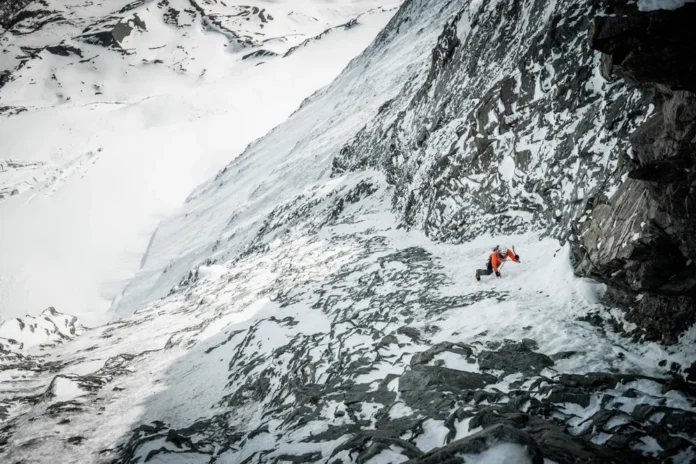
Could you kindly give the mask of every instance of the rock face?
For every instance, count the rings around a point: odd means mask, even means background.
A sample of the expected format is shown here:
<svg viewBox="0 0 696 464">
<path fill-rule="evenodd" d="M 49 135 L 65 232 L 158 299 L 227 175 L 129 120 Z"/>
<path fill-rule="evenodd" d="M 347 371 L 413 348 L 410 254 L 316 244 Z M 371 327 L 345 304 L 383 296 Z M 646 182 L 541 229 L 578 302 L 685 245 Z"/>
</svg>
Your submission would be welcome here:
<svg viewBox="0 0 696 464">
<path fill-rule="evenodd" d="M 518 233 L 538 228 L 562 239 L 571 235 L 569 227 L 583 214 L 584 200 L 619 182 L 613 175 L 619 153 L 626 149 L 628 135 L 645 112 L 639 92 L 628 90 L 620 81 L 605 82 L 600 75 L 599 56 L 586 46 L 587 32 L 592 18 L 599 11 L 597 2 L 531 1 L 494 4 L 487 2 L 464 5 L 445 25 L 432 54 L 429 70 L 404 88 L 397 98 L 383 103 L 378 115 L 362 129 L 334 160 L 334 174 L 373 167 L 383 170 L 395 188 L 393 204 L 405 225 L 421 228 L 433 239 L 462 242 L 485 233 Z M 499 29 L 498 23 L 511 26 Z"/>
<path fill-rule="evenodd" d="M 0 6 L 0 26 L 4 29 L 9 29 L 13 24 L 16 13 L 23 9 L 32 0 L 5 0 Z"/>
<path fill-rule="evenodd" d="M 88 43 L 107 47 L 122 48 L 121 44 L 126 37 L 130 35 L 134 28 L 143 31 L 147 30 L 145 22 L 140 19 L 136 12 L 132 17 L 125 20 L 120 20 L 117 22 L 107 22 L 103 24 L 94 25 L 89 28 L 90 30 L 95 28 L 100 30 L 97 32 L 90 32 L 81 36 L 80 39 Z"/>
<path fill-rule="evenodd" d="M 446 23 L 431 56 L 429 69 L 381 107 L 378 115 L 341 149 L 333 164 L 334 176 L 373 167 L 383 171 L 394 188 L 393 205 L 404 225 L 423 229 L 432 239 L 461 242 L 487 233 L 519 233 L 535 229 L 573 244 L 573 260 L 577 273 L 611 285 L 604 301 L 627 309 L 630 319 L 646 331 L 647 338 L 673 344 L 681 333 L 696 322 L 694 299 L 696 284 L 693 183 L 694 179 L 694 61 L 693 4 L 676 11 L 639 12 L 636 5 L 609 6 L 618 16 L 595 16 L 602 11 L 602 3 L 528 1 L 523 4 L 464 6 Z M 642 97 L 635 84 L 650 91 Z M 543 17 L 546 21 L 530 21 L 527 17 Z M 505 23 L 512 26 L 501 29 L 492 26 Z"/>
<path fill-rule="evenodd" d="M 655 106 L 655 113 L 631 135 L 629 155 L 624 157 L 621 172 L 627 179 L 609 200 L 598 200 L 590 206 L 586 220 L 578 225 L 580 240 L 574 248 L 575 269 L 579 274 L 593 277 L 609 285 L 608 301 L 626 307 L 630 319 L 646 329 L 650 338 L 673 344 L 679 335 L 696 321 L 696 205 L 696 108 L 696 66 L 693 59 L 696 54 L 696 31 L 690 26 L 696 19 L 696 5 L 687 5 L 675 11 L 638 12 L 633 6 L 616 7 L 615 15 L 595 18 L 590 31 L 590 46 L 603 52 L 602 70 L 605 75 L 616 75 L 644 90 Z"/>
</svg>

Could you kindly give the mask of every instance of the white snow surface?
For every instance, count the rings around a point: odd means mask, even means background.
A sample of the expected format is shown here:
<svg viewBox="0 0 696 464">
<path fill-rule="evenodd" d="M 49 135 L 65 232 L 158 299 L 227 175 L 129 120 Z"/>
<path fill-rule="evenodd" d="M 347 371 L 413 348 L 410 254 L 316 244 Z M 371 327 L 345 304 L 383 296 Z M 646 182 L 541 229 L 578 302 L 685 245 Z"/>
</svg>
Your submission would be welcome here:
<svg viewBox="0 0 696 464">
<path fill-rule="evenodd" d="M 239 366 L 226 368 L 232 357 L 267 356 L 299 337 L 323 337 L 332 349 L 354 350 L 377 342 L 347 326 L 331 325 L 332 315 L 323 312 L 317 296 L 329 291 L 346 304 L 356 322 L 376 311 L 369 300 L 351 300 L 346 292 L 360 288 L 360 281 L 372 273 L 386 273 L 378 293 L 404 289 L 415 292 L 428 281 L 398 269 L 398 253 L 423 247 L 445 279 L 437 291 L 438 297 L 471 296 L 489 292 L 491 296 L 464 306 L 452 306 L 435 318 L 419 313 L 411 326 L 423 329 L 435 323 L 441 330 L 422 342 L 414 342 L 403 336 L 404 348 L 396 348 L 401 361 L 394 363 L 383 353 L 374 376 L 383 379 L 390 372 L 404 373 L 412 354 L 440 341 L 464 342 L 529 338 L 537 340 L 543 353 L 574 351 L 578 354 L 559 361 L 546 375 L 553 379 L 558 373 L 614 370 L 659 375 L 657 359 L 681 362 L 695 355 L 691 340 L 669 349 L 654 344 L 634 345 L 575 319 L 598 305 L 585 299 L 568 262 L 567 247 L 559 247 L 554 240 L 539 240 L 533 236 L 487 237 L 465 245 L 432 244 L 421 232 L 392 228 L 394 220 L 389 211 L 387 190 L 384 186 L 365 201 L 349 206 L 338 224 L 325 226 L 315 236 L 297 224 L 280 226 L 278 232 L 284 237 L 263 253 L 236 260 L 218 261 L 215 273 L 207 266 L 202 278 L 193 278 L 167 297 L 123 319 L 98 328 L 86 329 L 80 336 L 45 353 L 43 361 L 59 361 L 66 364 L 57 394 L 89 406 L 71 416 L 71 423 L 60 434 L 37 443 L 33 439 L 56 427 L 44 412 L 51 402 L 21 406 L 13 412 L 26 414 L 6 455 L 13 459 L 34 459 L 51 455 L 61 462 L 79 462 L 85 456 L 94 456 L 122 440 L 136 424 L 163 421 L 173 428 L 187 427 L 194 421 L 226 410 L 220 395 L 237 390 L 248 379 Z M 475 282 L 470 271 L 485 258 L 492 240 L 514 243 L 525 252 L 522 264 L 505 266 L 502 278 Z M 337 443 L 301 444 L 301 438 L 342 422 L 330 407 L 323 418 L 289 434 L 278 421 L 270 423 L 286 436 L 280 450 L 293 453 L 322 452 L 326 460 Z M 307 192 L 302 205 L 312 205 L 319 221 L 331 212 L 336 196 L 367 180 L 384 185 L 384 177 L 370 172 L 338 179 L 325 188 Z M 263 406 L 234 409 L 231 425 L 253 430 L 266 422 Z M 220 462 L 239 462 L 273 444 L 266 433 L 247 443 L 239 452 L 230 450 L 219 456 Z M 444 445 L 445 428 L 438 421 L 427 421 L 417 443 L 425 450 Z M 73 374 L 82 364 L 93 366 L 89 378 L 108 378 L 109 386 L 86 396 Z M 647 399 L 662 405 L 658 387 L 647 381 L 624 385 L 646 396 L 631 404 L 620 398 L 628 410 Z M 271 368 L 293 373 L 292 352 L 286 352 L 253 369 L 249 377 Z M 20 388 L 40 392 L 48 386 L 55 373 L 37 371 Z M 319 366 L 313 384 L 325 381 L 326 346 L 320 345 L 308 356 Z M 88 437 L 78 449 L 58 445 L 62 435 Z M 572 409 L 579 424 L 597 411 L 596 400 L 588 409 Z M 373 421 L 380 408 L 363 404 L 361 419 Z M 375 328 L 388 334 L 404 324 L 400 318 Z M 162 438 L 137 451 L 141 457 L 167 443 Z M 18 387 L 8 382 L 0 400 L 12 399 Z M 120 375 L 108 374 L 104 367 L 117 362 L 123 364 Z M 364 247 L 371 239 L 381 242 L 378 251 L 366 254 Z M 510 459 L 516 454 L 506 447 L 489 452 Z M 511 377 L 487 388 L 506 392 Z M 666 405 L 688 407 L 685 399 L 676 395 Z M 284 294 L 291 297 L 289 306 L 273 300 Z M 408 407 L 394 410 L 395 417 L 410 413 Z M 462 428 L 456 439 L 474 433 Z M 290 316 L 297 324 L 285 325 L 281 322 Z M 333 278 L 347 272 L 343 280 L 331 284 Z M 1 381 L 9 381 L 11 371 L 4 371 Z M 200 456 L 190 456 L 188 462 L 203 462 Z M 385 455 L 370 462 L 391 462 Z M 284 389 L 279 378 L 271 389 Z M 28 357 L 40 352 L 24 349 Z M 501 302 L 499 295 L 515 295 Z M 387 267 L 382 259 L 395 264 Z"/>
<path fill-rule="evenodd" d="M 345 366 L 342 356 L 369 364 L 369 372 L 340 372 L 348 380 L 375 390 L 383 379 L 409 371 L 412 357 L 441 342 L 466 343 L 480 351 L 487 343 L 532 338 L 544 354 L 567 353 L 541 374 L 551 381 L 562 374 L 606 371 L 664 376 L 659 360 L 687 365 L 696 357 L 695 331 L 687 332 L 674 347 L 635 342 L 577 319 L 592 310 L 607 311 L 598 301 L 602 287 L 574 277 L 567 245 L 533 234 L 484 236 L 461 245 L 431 242 L 422 231 L 397 227 L 390 203 L 392 190 L 383 173 L 368 170 L 330 177 L 333 155 L 404 85 L 416 85 L 428 69 L 432 49 L 444 24 L 459 5 L 423 10 L 424 0 L 406 3 L 402 18 L 413 10 L 428 13 L 384 32 L 330 84 L 312 95 L 289 119 L 255 142 L 212 179 L 196 188 L 179 209 L 176 205 L 193 179 L 162 180 L 171 189 L 163 200 L 168 206 L 151 206 L 140 220 L 142 243 L 115 233 L 106 236 L 119 244 L 114 263 L 129 253 L 137 261 L 147 241 L 147 229 L 158 225 L 151 215 L 177 210 L 159 223 L 140 269 L 113 305 L 113 320 L 105 325 L 74 330 L 74 337 L 45 348 L 40 341 L 5 348 L 16 357 L 2 357 L 0 405 L 9 405 L 8 420 L 17 425 L 2 457 L 9 462 L 110 462 L 139 425 L 160 423 L 173 430 L 214 419 L 246 435 L 242 445 L 223 448 L 202 439 L 198 452 L 156 455 L 149 462 L 209 463 L 213 447 L 217 462 L 260 462 L 259 453 L 269 462 L 283 454 L 320 453 L 322 461 L 353 462 L 348 450 L 337 451 L 344 439 L 307 441 L 331 427 L 348 424 L 345 405 L 335 398 L 302 423 L 291 417 L 297 385 L 325 385 Z M 135 196 L 72 209 L 80 194 L 115 193 L 106 172 L 97 177 L 97 166 L 134 150 L 128 175 L 109 164 L 121 176 L 115 182 L 157 190 L 149 177 L 138 182 L 141 170 L 154 177 L 166 159 L 150 154 L 155 143 L 149 131 L 163 131 L 158 141 L 171 149 L 193 150 L 197 156 L 180 162 L 177 172 L 211 171 L 213 163 L 195 169 L 195 160 L 226 139 L 221 131 L 209 139 L 202 131 L 233 120 L 247 131 L 245 112 L 233 117 L 222 110 L 251 92 L 229 87 L 283 78 L 284 62 L 276 58 L 258 67 L 223 59 L 215 82 L 195 84 L 140 101 L 114 105 L 65 106 L 59 111 L 74 115 L 93 107 L 95 118 L 75 120 L 73 130 L 90 132 L 109 124 L 124 124 L 137 135 L 102 135 L 108 140 L 83 179 L 93 179 L 90 190 L 74 175 L 49 198 L 35 183 L 0 205 L 3 221 L 1 244 L 9 237 L 38 232 L 4 227 L 26 216 L 31 224 L 53 207 L 75 222 L 85 210 L 106 218 L 101 206 L 138 205 L 146 199 Z M 673 390 L 663 395 L 655 381 L 641 380 L 618 386 L 612 407 L 627 413 L 640 402 L 694 410 L 687 399 Z M 356 28 L 330 35 L 282 59 L 314 66 L 319 58 L 331 59 L 339 43 L 358 53 Z M 493 244 L 516 245 L 522 263 L 506 263 L 501 276 L 474 281 L 473 270 L 484 265 Z M 91 283 L 80 271 L 99 283 L 133 267 L 111 265 L 100 274 L 89 267 L 91 249 L 79 256 L 63 282 L 76 287 Z M 517 445 L 500 444 L 477 456 L 466 456 L 466 462 L 525 462 L 526 452 Z M 164 431 L 133 447 L 133 462 L 144 462 L 151 451 L 176 450 Z M 428 419 L 416 442 L 425 450 L 444 445 L 446 430 L 441 421 Z M 600 406 L 595 396 L 586 408 L 571 403 L 565 409 L 578 433 Z M 364 401 L 352 411 L 370 430 L 382 415 L 379 403 Z M 397 397 L 389 414 L 397 419 L 414 413 L 400 398 L 398 378 L 384 386 Z M 449 353 L 433 359 L 452 369 L 477 372 L 479 367 Z M 400 462 L 403 456 L 396 444 L 370 459 L 371 463 Z M 186 120 L 179 103 L 213 113 L 207 121 Z M 0 326 L 0 337 L 14 336 L 26 322 L 14 319 Z M 514 374 L 486 386 L 486 391 L 509 393 Z M 260 398 L 245 397 L 245 387 L 261 379 L 268 381 Z M 57 423 L 54 414 L 60 399 L 68 402 L 70 423 Z M 455 425 L 457 440 L 473 433 L 466 418 Z M 43 114 L 49 122 L 59 110 L 48 106 L 19 115 Z M 78 288 L 65 304 L 81 307 L 85 291 Z M 91 308 L 120 292 L 116 284 L 104 298 L 91 297 Z M 125 231 L 135 226 L 114 221 L 101 227 Z M 46 230 L 67 239 L 58 224 L 46 221 Z M 407 325 L 418 330 L 421 337 L 411 337 L 398 330 Z M 390 13 L 375 13 L 373 33 Z M 49 252 L 34 237 L 35 257 Z M 393 335 L 399 343 L 379 345 L 385 335 Z M 87 238 L 89 234 L 74 239 L 73 254 Z M 320 48 L 325 40 L 336 40 L 323 56 Z M 82 437 L 79 446 L 65 444 L 68 437 Z M 223 143 L 221 159 L 235 156 Z M 655 453 L 654 443 L 645 440 L 643 450 Z M 226 62 L 238 78 L 227 78 Z M 631 389 L 633 402 L 619 395 Z M 141 140 L 151 151 L 137 151 Z M 25 394 L 36 401 L 14 401 Z M 246 434 L 265 426 L 267 433 Z M 134 159 L 141 159 L 144 166 L 133 167 Z M 204 100 L 214 107 L 197 107 Z M 5 223 L 5 214 L 18 215 Z"/>
<path fill-rule="evenodd" d="M 418 41 L 410 34 L 400 34 L 392 38 L 389 47 L 370 47 L 359 61 L 353 61 L 336 81 L 312 97 L 311 105 L 305 104 L 285 123 L 277 127 L 267 136 L 250 146 L 239 160 L 219 174 L 214 180 L 197 188 L 174 216 L 162 221 L 150 245 L 141 270 L 129 283 L 115 309 L 117 315 L 127 314 L 166 294 L 191 267 L 207 259 L 233 255 L 241 251 L 260 228 L 265 215 L 275 207 L 314 186 L 319 186 L 328 181 L 332 157 L 349 138 L 354 135 L 383 102 L 395 96 L 408 79 L 407 70 L 412 67 L 426 68 L 432 42 L 439 32 L 437 28 L 428 27 L 429 18 L 421 18 L 425 28 Z M 397 48 L 399 53 L 389 53 Z"/>
<path fill-rule="evenodd" d="M 507 443 L 500 443 L 493 446 L 482 453 L 476 455 L 466 454 L 460 456 L 466 464 L 531 464 L 531 460 L 528 455 L 525 449 L 522 445 Z"/>
<path fill-rule="evenodd" d="M 651 11 L 663 9 L 666 10 L 674 10 L 682 7 L 688 3 L 692 3 L 696 2 L 696 0 L 638 0 L 638 4 L 639 10 L 644 11 Z"/>
<path fill-rule="evenodd" d="M 236 156 L 251 142 L 288 117 L 308 95 L 331 81 L 353 57 L 363 50 L 393 14 L 399 0 L 348 0 L 332 3 L 318 1 L 259 3 L 274 19 L 270 21 L 230 19 L 229 29 L 250 37 L 252 45 L 239 46 L 226 35 L 211 29 L 199 15 L 181 29 L 164 22 L 165 10 L 152 1 L 115 16 L 129 19 L 136 13 L 148 29 L 133 31 L 124 41 L 125 55 L 78 39 L 81 27 L 120 9 L 128 2 L 119 0 L 52 2 L 47 6 L 71 18 L 27 35 L 4 34 L 0 65 L 10 67 L 21 46 L 43 47 L 60 43 L 80 48 L 82 55 L 58 56 L 45 50 L 14 74 L 14 79 L 0 90 L 0 105 L 26 107 L 26 112 L 0 120 L 0 320 L 40 312 L 48 306 L 79 316 L 85 324 L 94 325 L 107 319 L 107 309 L 138 268 L 151 236 L 160 221 L 178 208 L 191 190 Z M 235 14 L 248 3 L 231 1 L 211 6 L 216 14 Z M 259 49 L 277 52 L 279 56 L 241 60 L 245 55 Z M 315 40 L 311 38 L 356 18 L 358 22 L 351 28 L 339 27 Z M 171 0 L 168 8 L 192 9 L 188 1 Z M 306 42 L 287 57 L 280 55 Z"/>
<path fill-rule="evenodd" d="M 47 308 L 38 317 L 27 316 L 21 319 L 10 319 L 0 323 L 0 344 L 8 344 L 21 349 L 43 344 L 50 344 L 70 339 L 79 334 L 81 330 L 76 317 L 59 313 L 53 308 Z"/>
</svg>

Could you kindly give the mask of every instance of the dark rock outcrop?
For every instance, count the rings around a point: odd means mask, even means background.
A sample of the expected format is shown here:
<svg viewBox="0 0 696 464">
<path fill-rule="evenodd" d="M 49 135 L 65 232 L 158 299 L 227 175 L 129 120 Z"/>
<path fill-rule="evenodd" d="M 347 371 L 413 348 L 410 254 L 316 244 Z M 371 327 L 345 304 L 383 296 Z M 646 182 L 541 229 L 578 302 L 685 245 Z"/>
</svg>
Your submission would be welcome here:
<svg viewBox="0 0 696 464">
<path fill-rule="evenodd" d="M 504 443 L 518 444 L 524 447 L 532 464 L 543 464 L 544 460 L 543 455 L 537 444 L 528 434 L 510 426 L 500 424 L 451 443 L 445 447 L 436 449 L 420 457 L 407 461 L 407 464 L 464 464 L 466 460 L 463 455 L 472 455 L 479 454 L 497 444 Z"/>
<path fill-rule="evenodd" d="M 597 69 L 597 55 L 587 45 L 587 32 L 592 18 L 599 12 L 598 2 L 548 1 L 531 0 L 522 2 L 481 2 L 479 6 L 465 5 L 445 23 L 431 55 L 430 66 L 422 78 L 406 85 L 399 96 L 384 103 L 376 117 L 342 148 L 333 163 L 333 175 L 369 168 L 380 168 L 394 187 L 393 205 L 405 225 L 423 229 L 431 239 L 462 243 L 489 231 L 494 216 L 496 233 L 518 233 L 539 229 L 563 240 L 570 236 L 569 228 L 583 213 L 584 200 L 619 182 L 613 175 L 619 153 L 625 149 L 627 136 L 645 111 L 639 91 L 629 91 L 622 81 L 604 82 Z M 511 26 L 498 29 L 499 23 Z"/>
<path fill-rule="evenodd" d="M 53 46 L 47 46 L 46 49 L 49 52 L 55 55 L 64 56 L 66 57 L 72 54 L 79 56 L 81 58 L 83 57 L 82 50 L 76 47 L 68 45 L 61 44 Z"/>
<path fill-rule="evenodd" d="M 461 371 L 438 366 L 417 365 L 405 373 L 399 378 L 399 390 L 407 405 L 417 409 L 431 409 L 437 404 L 443 405 L 452 404 L 458 399 L 463 398 L 469 391 L 482 389 L 488 384 L 494 383 L 497 379 L 493 375 Z"/>
<path fill-rule="evenodd" d="M 498 427 L 502 425 L 519 430 L 529 436 L 540 449 L 544 457 L 560 463 L 588 463 L 619 464 L 627 462 L 643 463 L 651 460 L 645 459 L 638 453 L 624 450 L 612 450 L 602 446 L 598 446 L 581 437 L 575 437 L 565 431 L 564 427 L 537 416 L 530 415 L 516 411 L 506 411 L 496 407 L 490 407 L 482 410 L 471 420 L 470 427 Z"/>
<path fill-rule="evenodd" d="M 550 357 L 542 353 L 531 351 L 536 347 L 536 343 L 531 340 L 524 340 L 520 343 L 506 343 L 497 351 L 482 351 L 479 356 L 479 364 L 482 369 L 487 369 L 500 370 L 507 374 L 519 372 L 539 374 L 544 368 L 553 366 L 554 362 Z"/>
<path fill-rule="evenodd" d="M 32 1 L 30 0 L 4 0 L 0 5 L 0 27 L 5 29 L 9 29 L 14 23 L 14 19 L 15 15 L 27 5 Z"/>
<path fill-rule="evenodd" d="M 274 52 L 267 50 L 264 49 L 260 49 L 242 56 L 242 60 L 245 60 L 257 58 L 270 58 L 278 56 L 278 54 Z"/>
<path fill-rule="evenodd" d="M 118 49 L 122 48 L 121 44 L 126 37 L 130 35 L 133 29 L 147 30 L 146 23 L 136 14 L 126 21 L 119 21 L 113 24 L 99 26 L 100 30 L 96 32 L 90 32 L 83 35 L 82 38 L 85 42 L 106 47 L 112 47 Z"/>
<path fill-rule="evenodd" d="M 473 352 L 472 348 L 465 344 L 461 343 L 446 342 L 442 342 L 435 345 L 423 352 L 414 354 L 411 359 L 410 363 L 412 367 L 419 364 L 426 364 L 433 360 L 436 355 L 440 353 L 447 352 L 455 353 L 473 361 L 472 357 Z"/>
<path fill-rule="evenodd" d="M 630 5 L 617 8 L 614 15 L 595 18 L 590 29 L 590 46 L 604 53 L 602 69 L 605 75 L 616 75 L 641 88 L 650 96 L 655 107 L 654 114 L 632 134 L 629 154 L 624 156 L 621 172 L 627 178 L 611 198 L 597 201 L 589 208 L 587 220 L 577 226 L 580 239 L 572 249 L 576 273 L 608 283 L 607 300 L 628 310 L 628 319 L 646 329 L 649 339 L 670 343 L 676 342 L 679 334 L 696 322 L 696 194 L 693 187 L 696 183 L 696 65 L 696 31 L 692 26 L 696 20 L 696 5 L 687 5 L 677 10 L 642 12 Z"/>
</svg>

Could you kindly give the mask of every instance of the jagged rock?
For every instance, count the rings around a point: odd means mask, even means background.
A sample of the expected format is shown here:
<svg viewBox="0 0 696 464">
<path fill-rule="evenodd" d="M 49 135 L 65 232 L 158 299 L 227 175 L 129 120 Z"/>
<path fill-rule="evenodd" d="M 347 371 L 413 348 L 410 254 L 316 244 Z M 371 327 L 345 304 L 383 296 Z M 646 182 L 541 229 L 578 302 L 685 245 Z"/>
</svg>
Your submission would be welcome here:
<svg viewBox="0 0 696 464">
<path fill-rule="evenodd" d="M 384 337 L 383 337 L 378 346 L 381 347 L 386 347 L 390 345 L 391 344 L 398 344 L 398 340 L 396 336 L 392 334 L 391 334 Z"/>
<path fill-rule="evenodd" d="M 410 338 L 414 341 L 417 341 L 420 337 L 420 333 L 418 329 L 411 327 L 405 326 L 398 329 L 397 333 L 404 335 Z"/>
<path fill-rule="evenodd" d="M 11 21 L 16 14 L 28 4 L 33 0 L 5 0 L 0 7 L 0 27 L 5 29 L 9 29 L 12 25 Z"/>
<path fill-rule="evenodd" d="M 438 354 L 446 351 L 461 355 L 464 357 L 469 358 L 473 355 L 473 350 L 467 345 L 462 343 L 442 342 L 433 346 L 424 352 L 414 354 L 410 361 L 411 367 L 420 364 L 427 364 Z"/>
<path fill-rule="evenodd" d="M 554 361 L 557 361 L 570 358 L 579 354 L 577 351 L 561 351 L 563 352 L 558 352 L 551 355 L 550 354 L 550 358 Z"/>
<path fill-rule="evenodd" d="M 524 8 L 510 2 L 495 8 L 472 8 L 466 5 L 445 24 L 431 56 L 430 68 L 422 84 L 411 86 L 380 109 L 380 116 L 367 124 L 340 152 L 333 162 L 333 175 L 375 167 L 386 173 L 388 182 L 394 186 L 393 203 L 405 225 L 422 228 L 432 239 L 461 242 L 488 232 L 491 215 L 495 216 L 497 233 L 516 233 L 540 227 L 565 240 L 573 235 L 569 228 L 584 212 L 584 199 L 618 184 L 620 179 L 611 176 L 632 126 L 630 117 L 644 112 L 639 92 L 629 92 L 621 85 L 604 86 L 593 80 L 594 54 L 586 45 L 587 28 L 598 9 L 597 3 L 527 1 Z M 549 17 L 542 27 L 511 27 L 497 32 L 493 24 L 522 24 L 526 15 Z M 495 57 L 496 66 L 486 70 L 479 69 L 481 56 Z M 607 147 L 612 155 L 597 152 L 598 144 Z M 506 213 L 522 211 L 524 215 Z"/>
<path fill-rule="evenodd" d="M 593 19 L 589 32 L 590 46 L 606 54 L 603 60 L 609 63 L 604 67 L 634 84 L 641 85 L 648 83 L 660 84 L 669 89 L 696 91 L 695 70 L 693 62 L 690 58 L 696 55 L 696 31 L 692 28 L 695 6 L 687 4 L 677 10 L 659 10 L 645 13 L 639 12 L 633 7 L 617 8 L 617 16 L 599 16 Z"/>
<path fill-rule="evenodd" d="M 67 57 L 71 54 L 78 55 L 81 59 L 83 56 L 82 51 L 78 48 L 73 46 L 67 45 L 58 45 L 54 46 L 47 46 L 46 49 L 49 52 L 53 54 Z"/>
<path fill-rule="evenodd" d="M 351 454 L 356 452 L 355 462 L 361 464 L 365 463 L 385 450 L 395 447 L 401 448 L 401 454 L 409 458 L 418 457 L 423 454 L 416 446 L 407 441 L 397 437 L 374 431 L 367 430 L 361 432 L 336 448 L 332 456 L 344 450 L 350 450 Z"/>
<path fill-rule="evenodd" d="M 250 53 L 243 56 L 241 60 L 246 60 L 256 58 L 262 58 L 273 57 L 278 56 L 278 54 L 274 52 L 266 50 L 261 49 Z"/>
<path fill-rule="evenodd" d="M 105 47 L 122 48 L 121 44 L 126 37 L 130 35 L 133 29 L 137 28 L 141 30 L 147 30 L 145 22 L 140 19 L 136 12 L 133 17 L 125 21 L 120 21 L 112 25 L 108 25 L 104 26 L 105 30 L 84 34 L 80 37 L 87 42 Z"/>
<path fill-rule="evenodd" d="M 476 427 L 490 427 L 500 424 L 526 432 L 538 445 L 544 457 L 558 463 L 589 464 L 599 463 L 606 464 L 618 464 L 626 462 L 650 462 L 638 453 L 627 451 L 616 452 L 596 445 L 584 439 L 568 434 L 563 427 L 538 417 L 529 415 L 519 412 L 506 412 L 497 407 L 488 407 L 472 418 L 469 424 L 470 430 Z"/>
<path fill-rule="evenodd" d="M 594 390 L 608 388 L 614 388 L 618 383 L 627 382 L 638 380 L 645 377 L 643 377 L 636 375 L 618 375 L 601 372 L 596 373 L 578 374 L 560 374 L 558 381 L 559 384 L 567 387 L 580 387 Z"/>
<path fill-rule="evenodd" d="M 482 389 L 485 385 L 496 382 L 496 377 L 491 375 L 460 371 L 439 366 L 430 366 L 417 364 L 399 378 L 399 391 L 407 404 L 411 407 L 419 409 L 431 409 L 437 405 L 451 402 L 459 398 L 466 396 L 469 391 Z"/>
<path fill-rule="evenodd" d="M 7 70 L 2 70 L 4 71 L 0 71 L 0 88 L 1 88 L 8 83 L 11 79 L 12 74 L 11 71 Z M 6 109 L 10 107 L 3 106 L 5 107 L 0 107 L 0 114 L 4 113 L 5 108 Z"/>
<path fill-rule="evenodd" d="M 531 350 L 539 347 L 533 340 L 526 339 L 519 343 L 506 343 L 497 351 L 489 351 L 485 350 L 480 353 L 478 357 L 479 365 L 481 369 L 491 369 L 500 370 L 507 374 L 518 372 L 533 374 L 538 374 L 544 369 L 554 365 L 554 361 L 546 355 Z"/>
<path fill-rule="evenodd" d="M 696 237 L 693 233 L 696 223 L 696 195 L 691 187 L 696 180 L 696 108 L 696 70 L 692 58 L 696 53 L 696 30 L 685 25 L 696 21 L 696 5 L 686 5 L 675 11 L 638 12 L 635 8 L 620 8 L 617 15 L 596 17 L 590 31 L 590 45 L 605 53 L 605 70 L 647 90 L 653 97 L 657 112 L 631 136 L 633 155 L 626 158 L 622 171 L 629 177 L 609 201 L 602 201 L 590 208 L 588 220 L 577 229 L 582 240 L 575 243 L 572 254 L 576 273 L 595 278 L 609 285 L 606 301 L 626 308 L 631 321 L 646 329 L 648 338 L 674 344 L 679 334 L 696 321 L 696 266 Z"/>
<path fill-rule="evenodd" d="M 536 442 L 528 434 L 507 425 L 498 424 L 462 439 L 455 441 L 444 447 L 433 450 L 420 457 L 407 461 L 407 464 L 462 464 L 466 462 L 465 455 L 475 455 L 480 454 L 495 445 L 501 443 L 509 443 L 522 445 L 525 449 L 528 458 L 532 464 L 543 464 L 544 460 L 542 452 Z"/>
<path fill-rule="evenodd" d="M 691 366 L 684 370 L 687 375 L 687 380 L 691 382 L 696 382 L 696 362 L 695 362 L 691 364 Z"/>
<path fill-rule="evenodd" d="M 39 30 L 48 24 L 60 21 L 65 19 L 60 13 L 53 11 L 39 8 L 35 9 L 24 9 L 31 2 L 24 0 L 9 0 L 9 2 L 4 2 L 0 7 L 0 26 L 19 35 L 27 35 Z M 47 6 L 45 3 L 41 6 Z"/>
</svg>

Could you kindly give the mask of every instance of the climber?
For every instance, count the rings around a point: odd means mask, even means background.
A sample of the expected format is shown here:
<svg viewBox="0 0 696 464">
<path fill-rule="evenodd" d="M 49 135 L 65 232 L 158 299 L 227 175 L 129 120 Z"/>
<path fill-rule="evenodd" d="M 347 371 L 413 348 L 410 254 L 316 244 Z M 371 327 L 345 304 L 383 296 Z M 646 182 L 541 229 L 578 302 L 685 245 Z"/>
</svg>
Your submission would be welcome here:
<svg viewBox="0 0 696 464">
<path fill-rule="evenodd" d="M 478 269 L 476 272 L 476 279 L 480 281 L 480 275 L 489 275 L 495 272 L 496 276 L 500 278 L 499 265 L 505 262 L 509 256 L 509 258 L 518 263 L 520 262 L 520 256 L 514 252 L 508 249 L 504 246 L 496 246 L 489 258 L 487 264 L 487 269 Z"/>
</svg>

